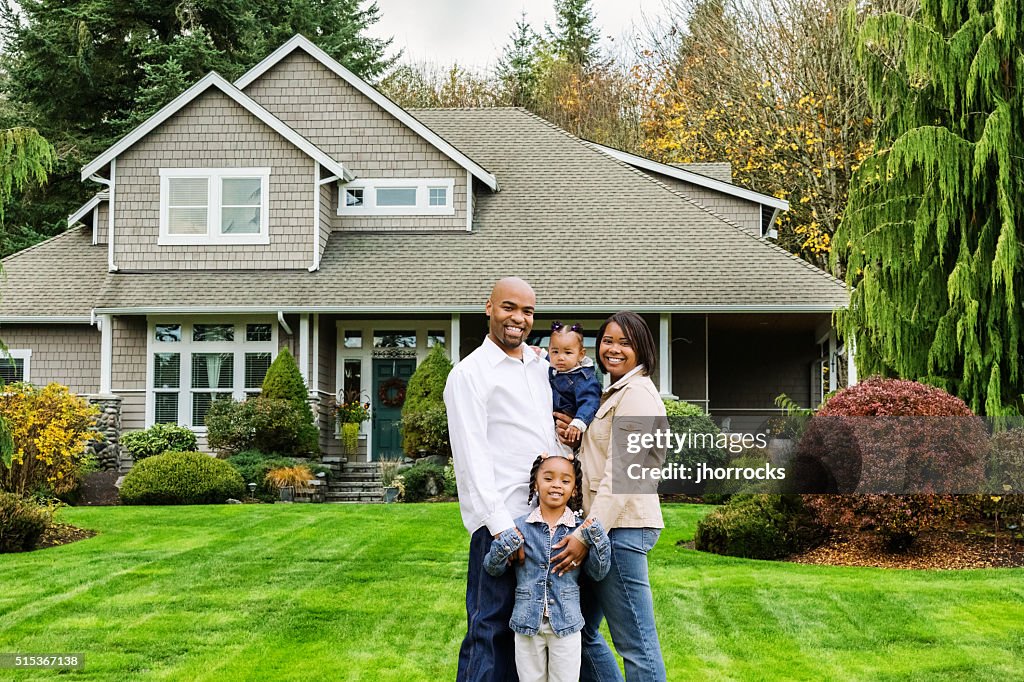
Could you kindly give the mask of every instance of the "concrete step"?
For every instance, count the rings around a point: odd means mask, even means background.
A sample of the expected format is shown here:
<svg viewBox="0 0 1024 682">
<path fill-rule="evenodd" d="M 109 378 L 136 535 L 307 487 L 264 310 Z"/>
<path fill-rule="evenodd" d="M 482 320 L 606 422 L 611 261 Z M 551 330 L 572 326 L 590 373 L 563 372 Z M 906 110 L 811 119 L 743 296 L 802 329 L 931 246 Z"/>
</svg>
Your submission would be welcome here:
<svg viewBox="0 0 1024 682">
<path fill-rule="evenodd" d="M 379 472 L 357 472 L 343 471 L 335 475 L 332 475 L 331 482 L 346 481 L 380 481 L 380 476 Z"/>
<path fill-rule="evenodd" d="M 321 457 L 321 462 L 325 465 L 343 465 L 347 463 L 347 458 L 343 456 L 331 455 L 326 455 Z"/>
<path fill-rule="evenodd" d="M 367 503 L 383 503 L 383 489 L 379 489 L 359 492 L 341 492 L 327 491 L 326 498 L 326 502 L 344 502 Z"/>
<path fill-rule="evenodd" d="M 376 463 L 347 463 L 342 466 L 342 470 L 357 473 L 379 472 L 380 468 Z"/>
<path fill-rule="evenodd" d="M 381 482 L 377 481 L 359 481 L 357 482 L 347 481 L 341 482 L 331 482 L 326 489 L 330 492 L 352 492 L 373 491 L 382 490 Z"/>
</svg>

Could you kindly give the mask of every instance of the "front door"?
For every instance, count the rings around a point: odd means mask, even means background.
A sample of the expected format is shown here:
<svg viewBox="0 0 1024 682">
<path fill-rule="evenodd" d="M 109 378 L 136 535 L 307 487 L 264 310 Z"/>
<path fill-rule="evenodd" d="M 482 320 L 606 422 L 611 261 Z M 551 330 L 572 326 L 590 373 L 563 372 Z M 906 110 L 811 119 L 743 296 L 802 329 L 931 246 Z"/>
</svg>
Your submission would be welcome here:
<svg viewBox="0 0 1024 682">
<path fill-rule="evenodd" d="M 416 361 L 412 359 L 372 359 L 373 383 L 373 403 L 372 407 L 373 447 L 372 460 L 396 458 L 403 456 L 402 439 L 399 425 L 407 384 L 416 367 Z"/>
</svg>

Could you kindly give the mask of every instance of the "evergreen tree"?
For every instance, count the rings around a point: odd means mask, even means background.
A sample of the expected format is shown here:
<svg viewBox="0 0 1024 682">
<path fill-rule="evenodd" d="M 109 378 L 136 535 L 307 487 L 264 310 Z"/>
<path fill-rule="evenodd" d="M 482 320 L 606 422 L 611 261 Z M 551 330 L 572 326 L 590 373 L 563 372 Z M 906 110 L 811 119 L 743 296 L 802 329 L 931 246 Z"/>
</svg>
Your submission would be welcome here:
<svg viewBox="0 0 1024 682">
<path fill-rule="evenodd" d="M 46 182 L 48 171 L 52 168 L 55 157 L 54 148 L 34 128 L 12 128 L 0 131 L 0 225 L 5 217 L 5 206 L 13 194 L 32 184 L 41 185 Z"/>
<path fill-rule="evenodd" d="M 313 414 L 308 401 L 308 390 L 294 357 L 287 348 L 282 348 L 266 373 L 262 386 L 261 398 L 278 399 L 291 401 L 302 413 L 306 418 L 307 423 L 313 423 Z"/>
<path fill-rule="evenodd" d="M 855 174 L 846 213 L 836 236 L 834 255 L 854 289 L 850 309 L 839 317 L 847 337 L 855 337 L 859 372 L 924 380 L 959 396 L 975 411 L 992 415 L 1020 413 L 1024 407 L 1024 388 L 1019 357 L 1024 298 L 1024 182 L 1024 13 L 1018 0 L 924 0 L 914 16 L 890 13 L 868 18 L 860 28 L 856 47 L 878 130 L 873 152 Z"/>
<path fill-rule="evenodd" d="M 447 423 L 443 394 L 448 375 L 452 369 L 452 364 L 441 345 L 436 345 L 428 356 L 418 366 L 408 382 L 405 399 L 402 410 L 403 447 L 407 454 L 414 457 L 422 447 L 429 449 L 429 445 L 437 441 L 436 435 L 441 432 L 445 432 Z"/>
<path fill-rule="evenodd" d="M 98 189 L 79 182 L 79 168 L 212 69 L 233 80 L 296 33 L 302 33 L 359 76 L 375 79 L 396 60 L 385 55 L 391 41 L 369 38 L 364 31 L 380 18 L 376 2 L 363 6 L 365 0 L 222 0 L 218 2 L 187 0 L 156 3 L 143 0 L 78 2 L 62 0 L 21 0 L 20 9 L 8 0 L 0 0 L 0 41 L 5 45 L 0 60 L 0 96 L 14 113 L 4 127 L 34 127 L 56 147 L 58 157 L 47 188 L 16 193 L 6 222 L 11 233 L 52 235 L 66 229 L 66 216 Z"/>
<path fill-rule="evenodd" d="M 496 73 L 509 105 L 530 108 L 534 105 L 538 77 L 537 68 L 539 38 L 527 21 L 525 11 L 521 15 L 497 65 Z"/>
<path fill-rule="evenodd" d="M 548 27 L 549 38 L 552 43 L 555 54 L 561 59 L 584 70 L 599 65 L 600 57 L 599 43 L 600 35 L 595 23 L 595 16 L 590 4 L 590 0 L 555 0 L 556 26 L 554 30 Z"/>
</svg>

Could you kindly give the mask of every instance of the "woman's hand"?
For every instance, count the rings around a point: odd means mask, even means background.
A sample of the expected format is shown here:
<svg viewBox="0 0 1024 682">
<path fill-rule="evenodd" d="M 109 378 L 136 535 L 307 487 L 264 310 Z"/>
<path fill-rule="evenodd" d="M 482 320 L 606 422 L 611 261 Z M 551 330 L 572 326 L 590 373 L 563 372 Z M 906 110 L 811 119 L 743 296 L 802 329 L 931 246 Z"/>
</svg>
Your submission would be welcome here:
<svg viewBox="0 0 1024 682">
<path fill-rule="evenodd" d="M 582 436 L 578 429 L 569 427 L 573 417 L 560 412 L 553 412 L 557 436 L 562 443 L 571 447 L 575 448 L 579 446 Z M 571 437 L 571 432 L 575 432 L 575 437 Z"/>
<path fill-rule="evenodd" d="M 552 557 L 552 563 L 555 564 L 552 571 L 560 576 L 568 572 L 580 567 L 583 563 L 589 551 L 588 546 L 571 535 L 569 535 L 551 547 L 555 550 L 565 547 L 564 551 Z"/>
</svg>

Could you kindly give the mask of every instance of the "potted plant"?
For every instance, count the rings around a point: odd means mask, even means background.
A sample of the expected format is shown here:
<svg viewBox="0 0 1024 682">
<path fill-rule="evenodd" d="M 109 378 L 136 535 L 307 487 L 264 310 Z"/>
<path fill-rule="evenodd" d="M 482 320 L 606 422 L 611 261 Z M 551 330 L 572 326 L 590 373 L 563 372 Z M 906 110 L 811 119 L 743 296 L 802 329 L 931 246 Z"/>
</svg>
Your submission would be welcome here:
<svg viewBox="0 0 1024 682">
<path fill-rule="evenodd" d="M 400 461 L 396 460 L 384 460 L 380 462 L 381 482 L 384 489 L 384 500 L 387 504 L 398 500 L 403 492 L 402 488 L 403 478 L 399 473 L 401 465 Z"/>
<path fill-rule="evenodd" d="M 370 419 L 370 403 L 356 400 L 341 402 L 336 409 L 336 417 L 340 425 L 341 440 L 345 455 L 353 455 L 357 453 L 359 442 L 359 432 L 361 423 Z"/>
<path fill-rule="evenodd" d="M 311 488 L 309 481 L 315 477 L 308 467 L 301 465 L 287 467 L 280 467 L 272 469 L 266 474 L 266 480 L 278 489 L 281 502 L 294 502 L 296 491 L 303 492 L 308 492 Z"/>
</svg>

